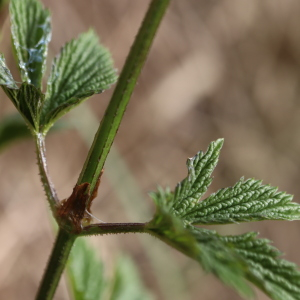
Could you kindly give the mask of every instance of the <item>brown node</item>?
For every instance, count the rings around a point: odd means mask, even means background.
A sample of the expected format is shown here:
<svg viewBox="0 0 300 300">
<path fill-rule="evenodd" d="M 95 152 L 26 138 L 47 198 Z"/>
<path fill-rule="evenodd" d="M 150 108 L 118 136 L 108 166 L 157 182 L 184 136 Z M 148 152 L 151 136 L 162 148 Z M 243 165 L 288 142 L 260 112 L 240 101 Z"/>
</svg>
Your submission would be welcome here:
<svg viewBox="0 0 300 300">
<path fill-rule="evenodd" d="M 86 226 L 90 224 L 91 222 L 91 207 L 93 200 L 97 197 L 98 193 L 98 189 L 100 185 L 101 179 L 101 177 L 104 171 L 104 169 L 102 169 L 95 186 L 89 202 L 87 205 L 86 210 L 84 216 L 84 218 L 82 220 L 82 225 Z"/>
<path fill-rule="evenodd" d="M 90 197 L 90 183 L 83 183 L 74 187 L 71 196 L 68 198 L 63 200 L 59 205 L 57 211 L 57 216 L 59 221 L 61 225 L 71 226 L 73 230 L 77 233 L 81 231 L 83 226 L 89 225 L 91 221 L 91 216 L 87 213 L 91 213 L 91 207 L 92 201 L 96 198 L 97 194 L 98 188 L 100 184 L 101 175 L 103 174 L 103 170 L 102 170 L 96 184 L 93 192 Z"/>
<path fill-rule="evenodd" d="M 57 210 L 57 216 L 60 221 L 69 221 L 71 226 L 75 229 L 76 233 L 81 231 L 81 220 L 84 218 L 87 202 L 89 198 L 89 191 L 90 183 L 82 183 L 84 184 L 76 185 L 73 189 L 73 191 L 70 197 L 62 201 L 59 206 Z"/>
</svg>

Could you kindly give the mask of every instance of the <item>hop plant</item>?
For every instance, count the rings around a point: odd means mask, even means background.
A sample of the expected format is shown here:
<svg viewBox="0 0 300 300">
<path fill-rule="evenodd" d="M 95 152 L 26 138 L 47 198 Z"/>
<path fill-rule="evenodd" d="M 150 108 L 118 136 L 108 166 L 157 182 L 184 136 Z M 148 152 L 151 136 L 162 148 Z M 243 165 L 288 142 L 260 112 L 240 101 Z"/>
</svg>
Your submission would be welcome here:
<svg viewBox="0 0 300 300">
<path fill-rule="evenodd" d="M 38 164 L 41 178 L 51 210 L 59 228 L 58 235 L 36 298 L 44 300 L 52 299 L 63 270 L 71 253 L 67 269 L 74 300 L 102 299 L 107 281 L 103 280 L 103 264 L 96 257 L 95 252 L 80 239 L 70 253 L 76 238 L 83 236 L 134 232 L 151 234 L 186 255 L 199 262 L 205 271 L 213 273 L 226 284 L 232 287 L 245 297 L 250 297 L 254 294 L 248 282 L 254 284 L 275 300 L 300 300 L 300 273 L 296 265 L 281 258 L 281 253 L 265 239 L 258 239 L 256 233 L 251 232 L 235 236 L 221 236 L 215 231 L 203 228 L 203 226 L 269 220 L 300 220 L 300 205 L 292 201 L 292 196 L 263 183 L 259 180 L 242 178 L 233 186 L 222 189 L 203 199 L 212 181 L 212 174 L 217 164 L 223 143 L 222 139 L 212 142 L 205 153 L 201 151 L 187 161 L 188 176 L 179 183 L 173 191 L 159 187 L 157 191 L 150 194 L 156 205 L 156 211 L 152 219 L 145 223 L 101 223 L 91 224 L 91 207 L 99 186 L 104 164 L 157 30 L 170 0 L 152 0 L 139 32 L 129 54 L 112 97 L 100 125 L 80 175 L 71 195 L 66 200 L 59 200 L 48 173 L 46 161 L 45 138 L 49 130 L 59 118 L 91 96 L 104 91 L 117 81 L 117 77 L 109 51 L 101 45 L 95 32 L 91 30 L 68 42 L 54 59 L 44 94 L 42 86 L 45 70 L 48 46 L 51 36 L 50 12 L 37 0 L 11 0 L 10 7 L 12 40 L 21 75 L 21 83 L 16 82 L 5 62 L 4 56 L 0 55 L 0 85 L 25 121 L 36 142 Z M 150 295 L 141 288 L 133 293 L 132 287 L 140 284 L 136 277 L 133 282 L 128 280 L 128 273 L 134 274 L 131 264 L 126 259 L 116 267 L 113 283 L 109 284 L 110 300 L 123 299 L 127 295 L 128 299 L 151 299 Z"/>
</svg>

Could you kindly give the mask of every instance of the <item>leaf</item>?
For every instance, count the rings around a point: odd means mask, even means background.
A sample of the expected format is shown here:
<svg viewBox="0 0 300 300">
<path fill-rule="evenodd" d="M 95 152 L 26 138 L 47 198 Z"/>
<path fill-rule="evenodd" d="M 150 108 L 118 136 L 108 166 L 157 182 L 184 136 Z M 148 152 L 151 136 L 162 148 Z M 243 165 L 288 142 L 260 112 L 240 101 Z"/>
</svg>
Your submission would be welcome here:
<svg viewBox="0 0 300 300">
<path fill-rule="evenodd" d="M 24 118 L 27 124 L 31 131 L 39 132 L 39 119 L 41 111 L 43 101 L 45 96 L 41 91 L 31 84 L 23 83 L 19 89 L 12 88 L 7 85 L 1 85 L 2 88 L 7 95 Z"/>
<path fill-rule="evenodd" d="M 93 30 L 89 30 L 88 32 L 80 35 L 78 39 L 74 39 L 63 47 L 59 56 L 54 59 L 53 65 L 47 87 L 46 99 L 43 107 L 42 124 L 44 132 L 52 125 L 54 121 L 87 98 L 97 93 L 100 93 L 111 86 L 116 80 L 116 74 L 109 51 L 99 44 L 98 38 Z"/>
<path fill-rule="evenodd" d="M 188 177 L 178 184 L 174 193 L 167 189 L 158 188 L 157 192 L 150 194 L 156 205 L 156 212 L 152 221 L 147 225 L 149 232 L 163 241 L 199 262 L 205 270 L 212 272 L 224 282 L 233 287 L 243 294 L 249 293 L 243 280 L 248 279 L 276 300 L 300 300 L 300 273 L 295 265 L 279 258 L 280 253 L 277 249 L 269 245 L 269 241 L 262 239 L 256 239 L 256 233 L 250 233 L 240 236 L 232 236 L 222 237 L 211 231 L 194 227 L 193 224 L 220 224 L 247 221 L 253 221 L 274 219 L 279 220 L 292 220 L 299 219 L 300 212 L 299 204 L 291 202 L 292 196 L 282 192 L 278 192 L 277 188 L 267 185 L 263 185 L 261 181 L 252 179 L 244 180 L 242 179 L 232 187 L 223 189 L 198 203 L 199 198 L 204 194 L 211 182 L 211 174 L 217 162 L 222 141 L 218 140 L 210 145 L 206 153 L 199 152 L 194 158 L 188 160 Z"/>
<path fill-rule="evenodd" d="M 95 253 L 93 249 L 89 246 L 83 238 L 77 238 L 77 239 L 73 248 L 70 255 L 67 266 L 67 273 L 70 280 L 70 287 L 75 300 L 99 300 L 105 286 L 105 281 L 103 275 L 103 265 L 101 261 L 97 258 Z"/>
<path fill-rule="evenodd" d="M 224 243 L 221 239 L 214 236 L 207 235 L 205 230 L 203 234 L 200 232 L 195 232 L 194 226 L 184 226 L 184 223 L 180 219 L 161 209 L 156 214 L 153 219 L 147 226 L 147 231 L 153 235 L 184 254 L 199 262 L 205 271 L 214 273 L 221 281 L 237 290 L 242 296 L 250 297 L 254 294 L 246 281 L 246 266 L 240 257 L 229 247 L 225 247 Z"/>
<path fill-rule="evenodd" d="M 177 185 L 175 189 L 172 207 L 175 213 L 180 216 L 183 212 L 184 213 L 190 209 L 198 202 L 201 197 L 207 190 L 212 181 L 211 175 L 218 161 L 220 150 L 223 144 L 223 139 L 219 139 L 216 141 L 211 143 L 206 153 L 201 152 L 203 151 L 198 152 L 196 156 L 187 160 L 188 173 L 188 177 L 186 178 Z"/>
<path fill-rule="evenodd" d="M 12 76 L 9 69 L 7 68 L 3 54 L 0 54 L 0 85 L 9 88 L 14 89 L 18 89 L 18 87 Z"/>
<path fill-rule="evenodd" d="M 111 293 L 110 300 L 152 300 L 153 298 L 151 294 L 145 289 L 140 279 L 135 266 L 131 260 L 127 256 L 123 256 L 118 259 L 114 276 L 114 280 Z"/>
<path fill-rule="evenodd" d="M 18 103 L 18 109 L 29 122 L 36 131 L 38 131 L 39 127 L 39 119 L 43 101 L 44 101 L 44 94 L 33 85 L 25 83 L 23 83 L 18 91 L 16 98 Z"/>
<path fill-rule="evenodd" d="M 231 247 L 244 261 L 248 265 L 247 275 L 247 279 L 252 282 L 261 289 L 273 299 L 278 300 L 296 300 L 300 299 L 300 273 L 298 268 L 295 264 L 280 258 L 282 252 L 270 245 L 270 241 L 266 239 L 256 239 L 257 233 L 251 232 L 237 236 L 220 236 L 213 231 L 204 230 L 206 235 L 219 240 L 224 243 L 224 247 Z M 198 228 L 193 230 L 196 236 L 203 235 L 203 230 Z"/>
<path fill-rule="evenodd" d="M 218 224 L 267 220 L 300 220 L 300 208 L 299 204 L 292 202 L 293 196 L 285 193 L 286 192 L 278 192 L 276 188 L 269 185 L 263 185 L 261 180 L 249 179 L 245 181 L 242 179 L 232 187 L 219 190 L 218 192 L 211 195 L 206 199 L 194 206 L 194 208 L 182 216 L 186 220 L 193 224 Z"/>
<path fill-rule="evenodd" d="M 12 37 L 13 43 L 17 56 L 21 73 L 22 81 L 33 85 L 37 88 L 40 88 L 43 74 L 45 70 L 45 65 L 48 47 L 48 44 L 51 38 L 50 12 L 46 9 L 44 9 L 40 1 L 34 0 L 11 0 L 10 8 L 11 24 Z"/>
<path fill-rule="evenodd" d="M 29 137 L 31 136 L 30 132 L 24 121 L 19 114 L 14 114 L 5 117 L 1 119 L 0 124 L 0 150 L 1 150 L 10 143 L 16 140 Z"/>
<path fill-rule="evenodd" d="M 214 231 L 201 228 L 197 228 L 191 225 L 186 225 L 179 219 L 175 216 L 159 210 L 153 219 L 148 225 L 147 229 L 150 233 L 186 255 L 198 261 L 207 272 L 212 272 L 222 281 L 226 284 L 234 288 L 241 294 L 245 296 L 252 296 L 251 291 L 245 280 L 249 280 L 261 289 L 274 300 L 300 300 L 300 273 L 296 265 L 280 258 L 281 253 L 274 247 L 270 245 L 268 240 L 256 238 L 257 234 L 252 232 L 237 236 L 220 236 Z"/>
<path fill-rule="evenodd" d="M 188 171 L 188 177 L 177 185 L 173 194 L 169 189 L 164 190 L 160 187 L 158 192 L 149 194 L 155 201 L 157 205 L 165 204 L 169 211 L 180 218 L 187 224 L 192 224 L 196 225 L 205 224 L 223 224 L 267 220 L 300 220 L 300 205 L 292 201 L 293 196 L 282 192 L 278 192 L 276 188 L 269 185 L 263 185 L 260 180 L 250 179 L 246 180 L 242 179 L 232 187 L 222 189 L 199 202 L 200 197 L 205 193 L 212 180 L 211 175 L 217 163 L 220 150 L 222 146 L 223 140 L 218 140 L 211 143 L 206 153 L 200 152 L 194 157 L 187 161 Z"/>
</svg>

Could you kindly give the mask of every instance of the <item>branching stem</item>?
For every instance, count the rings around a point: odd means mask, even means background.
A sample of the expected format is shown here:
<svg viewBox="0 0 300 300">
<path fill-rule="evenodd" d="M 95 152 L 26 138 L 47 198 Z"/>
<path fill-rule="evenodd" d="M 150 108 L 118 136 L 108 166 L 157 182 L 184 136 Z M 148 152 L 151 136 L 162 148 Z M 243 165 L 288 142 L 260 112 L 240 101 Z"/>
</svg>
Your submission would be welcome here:
<svg viewBox="0 0 300 300">
<path fill-rule="evenodd" d="M 148 223 L 100 223 L 98 224 L 94 224 L 84 227 L 80 235 L 84 236 L 91 235 L 102 234 L 100 235 L 109 234 L 128 233 L 132 232 L 135 233 L 141 233 L 145 232 L 146 224 Z"/>
<path fill-rule="evenodd" d="M 170 0 L 152 0 L 145 17 L 128 56 L 111 100 L 99 127 L 92 145 L 77 183 L 78 186 L 85 183 L 90 184 L 89 194 L 92 198 L 97 185 L 98 180 L 122 119 L 141 70 L 145 62 L 153 40 Z M 132 223 L 128 224 L 120 223 L 114 224 L 107 223 L 87 226 L 80 233 L 75 235 L 60 229 L 57 239 L 48 264 L 36 299 L 39 300 L 51 300 L 53 297 L 62 272 L 64 268 L 72 246 L 77 236 L 82 235 L 113 233 L 138 232 L 145 232 L 145 224 L 139 223 Z M 37 145 L 38 161 L 42 180 L 52 211 L 55 212 L 55 208 L 58 201 L 56 193 L 48 175 L 45 157 L 44 136 L 37 136 Z M 87 207 L 91 204 L 88 202 Z"/>
<path fill-rule="evenodd" d="M 49 175 L 48 170 L 46 158 L 45 139 L 44 135 L 40 133 L 38 133 L 35 137 L 36 141 L 36 145 L 37 159 L 38 164 L 40 173 L 40 177 L 47 197 L 47 199 L 53 214 L 55 215 L 56 209 L 56 207 L 59 202 L 56 191 L 52 182 Z"/>
</svg>

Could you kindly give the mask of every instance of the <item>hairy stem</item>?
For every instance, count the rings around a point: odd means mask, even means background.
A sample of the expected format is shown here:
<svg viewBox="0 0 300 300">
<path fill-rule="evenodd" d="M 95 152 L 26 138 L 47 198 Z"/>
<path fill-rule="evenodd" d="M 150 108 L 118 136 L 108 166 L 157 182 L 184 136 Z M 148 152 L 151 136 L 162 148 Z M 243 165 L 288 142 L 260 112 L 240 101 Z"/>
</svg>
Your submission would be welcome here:
<svg viewBox="0 0 300 300">
<path fill-rule="evenodd" d="M 161 20 L 165 12 L 170 0 L 152 0 L 141 27 L 128 56 L 111 100 L 99 127 L 77 183 L 78 186 L 84 183 L 89 183 L 90 187 L 89 194 L 93 197 L 97 182 L 116 134 L 139 75 L 147 57 L 151 45 Z M 64 268 L 72 246 L 77 235 L 65 232 L 61 228 L 59 233 L 37 296 L 36 300 L 51 300 L 54 294 L 62 272 Z M 55 191 L 52 184 L 49 179 L 45 158 L 44 143 L 44 139 L 42 135 L 37 137 L 37 147 L 38 159 L 42 180 L 52 211 L 55 212 L 55 208 L 58 201 Z M 103 234 L 108 233 L 145 232 L 145 224 L 136 223 L 128 224 L 119 223 L 115 224 L 106 224 L 90 225 L 82 230 L 86 235 L 99 233 Z"/>
<path fill-rule="evenodd" d="M 101 234 L 101 235 L 108 234 L 128 233 L 132 232 L 135 233 L 141 233 L 145 232 L 146 224 L 148 223 L 102 223 L 98 224 L 94 224 L 84 227 L 84 228 L 80 234 L 82 236 Z"/>
<path fill-rule="evenodd" d="M 36 300 L 49 300 L 53 299 L 59 280 L 63 271 L 68 258 L 72 247 L 76 238 L 76 236 L 65 231 L 60 229 L 53 249 L 45 272 L 40 285 L 36 298 Z"/>
<path fill-rule="evenodd" d="M 101 171 L 102 170 L 108 154 L 122 119 L 141 70 L 146 60 L 149 50 L 162 18 L 170 1 L 171 0 L 152 0 L 148 10 L 128 56 L 111 100 L 108 106 L 95 137 L 91 148 L 89 152 L 82 171 L 77 182 L 78 185 L 86 182 L 90 183 L 90 194 L 92 194 Z"/>
<path fill-rule="evenodd" d="M 45 138 L 42 134 L 38 133 L 35 137 L 36 141 L 36 145 L 37 159 L 38 164 L 40 173 L 40 177 L 47 197 L 47 199 L 53 214 L 55 215 L 56 207 L 59 202 L 59 200 L 53 184 L 48 173 L 47 161 L 46 160 Z"/>
<path fill-rule="evenodd" d="M 62 229 L 59 230 L 57 238 L 49 260 L 37 294 L 36 296 L 36 300 L 49 300 L 53 299 L 59 280 L 64 269 L 72 247 L 75 241 L 76 237 L 81 236 L 85 236 L 98 234 L 105 235 L 103 234 L 131 233 L 141 233 L 146 232 L 146 227 L 147 223 L 102 223 L 100 224 L 95 224 L 87 226 L 83 229 L 81 233 L 75 235 L 67 232 Z"/>
</svg>

